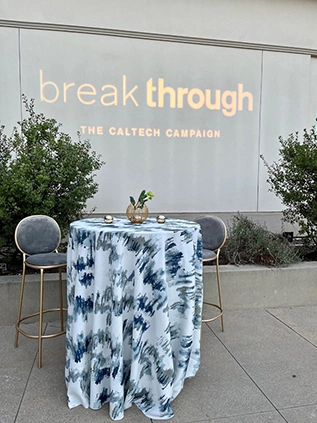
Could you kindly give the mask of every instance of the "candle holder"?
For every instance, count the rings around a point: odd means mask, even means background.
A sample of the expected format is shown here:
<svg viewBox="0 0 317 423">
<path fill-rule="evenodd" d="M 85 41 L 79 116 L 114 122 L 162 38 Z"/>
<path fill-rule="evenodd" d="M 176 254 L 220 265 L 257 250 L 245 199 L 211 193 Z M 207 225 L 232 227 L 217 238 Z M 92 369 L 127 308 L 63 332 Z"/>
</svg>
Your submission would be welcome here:
<svg viewBox="0 0 317 423">
<path fill-rule="evenodd" d="M 109 224 L 113 223 L 113 216 L 109 215 L 105 215 L 107 216 L 104 216 L 104 219 L 105 223 Z"/>
<path fill-rule="evenodd" d="M 160 215 L 158 216 L 157 217 L 157 222 L 161 224 L 165 223 L 165 218 L 166 220 L 165 216 L 161 215 Z"/>
</svg>

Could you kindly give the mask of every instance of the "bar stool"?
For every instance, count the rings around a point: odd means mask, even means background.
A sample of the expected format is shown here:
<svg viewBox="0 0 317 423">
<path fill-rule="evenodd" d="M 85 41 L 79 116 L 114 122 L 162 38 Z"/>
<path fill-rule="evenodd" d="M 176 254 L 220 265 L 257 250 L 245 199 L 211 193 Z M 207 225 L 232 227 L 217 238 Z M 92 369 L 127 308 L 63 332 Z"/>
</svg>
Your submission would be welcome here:
<svg viewBox="0 0 317 423">
<path fill-rule="evenodd" d="M 196 219 L 196 222 L 200 224 L 202 233 L 203 251 L 203 263 L 215 261 L 216 265 L 217 284 L 219 303 L 217 304 L 203 301 L 203 303 L 218 309 L 219 313 L 214 317 L 202 320 L 202 322 L 211 322 L 221 317 L 221 323 L 222 331 L 224 331 L 224 324 L 223 311 L 221 287 L 220 281 L 219 258 L 221 248 L 225 244 L 227 236 L 227 231 L 224 222 L 219 218 L 215 216 L 207 216 L 209 215 Z"/>
<path fill-rule="evenodd" d="M 20 333 L 29 338 L 38 339 L 38 367 L 42 368 L 42 339 L 51 338 L 65 334 L 64 326 L 63 311 L 67 311 L 63 306 L 62 279 L 62 270 L 66 268 L 67 260 L 66 254 L 62 253 L 58 253 L 57 249 L 60 245 L 61 237 L 60 229 L 57 223 L 53 218 L 43 215 L 34 215 L 22 219 L 17 226 L 15 232 L 15 241 L 18 248 L 23 253 L 23 264 L 22 279 L 18 309 L 18 316 L 16 325 L 15 346 L 18 347 L 18 337 Z M 21 318 L 25 282 L 26 266 L 40 271 L 40 288 L 39 311 Z M 60 304 L 58 308 L 43 309 L 44 285 L 44 271 L 49 269 L 58 269 L 59 273 Z M 59 311 L 61 328 L 59 332 L 48 335 L 43 335 L 43 314 Z M 23 330 L 20 326 L 21 322 L 39 315 L 39 320 L 38 335 L 32 335 Z"/>
</svg>

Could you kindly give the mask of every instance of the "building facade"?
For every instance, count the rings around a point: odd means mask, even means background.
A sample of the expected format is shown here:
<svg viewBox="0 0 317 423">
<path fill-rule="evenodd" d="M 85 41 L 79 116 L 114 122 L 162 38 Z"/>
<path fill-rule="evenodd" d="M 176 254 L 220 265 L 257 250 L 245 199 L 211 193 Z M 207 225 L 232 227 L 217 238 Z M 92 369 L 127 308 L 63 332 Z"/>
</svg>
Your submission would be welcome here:
<svg viewBox="0 0 317 423">
<path fill-rule="evenodd" d="M 142 189 L 154 191 L 155 197 L 150 205 L 150 212 L 192 216 L 209 213 L 232 215 L 238 211 L 270 221 L 271 217 L 279 216 L 283 207 L 273 193 L 268 191 L 267 172 L 260 157 L 261 153 L 269 163 L 278 159 L 278 138 L 314 125 L 317 107 L 317 28 L 315 23 L 317 15 L 317 2 L 310 0 L 293 1 L 279 0 L 133 0 L 50 1 L 31 0 L 0 0 L 0 121 L 9 131 L 25 114 L 21 100 L 21 93 L 35 100 L 35 110 L 62 123 L 62 130 L 75 138 L 78 131 L 82 137 L 90 139 L 93 149 L 101 154 L 106 163 L 96 177 L 100 192 L 88 203 L 88 208 L 96 207 L 97 214 L 124 213 L 130 195 L 137 196 Z"/>
</svg>

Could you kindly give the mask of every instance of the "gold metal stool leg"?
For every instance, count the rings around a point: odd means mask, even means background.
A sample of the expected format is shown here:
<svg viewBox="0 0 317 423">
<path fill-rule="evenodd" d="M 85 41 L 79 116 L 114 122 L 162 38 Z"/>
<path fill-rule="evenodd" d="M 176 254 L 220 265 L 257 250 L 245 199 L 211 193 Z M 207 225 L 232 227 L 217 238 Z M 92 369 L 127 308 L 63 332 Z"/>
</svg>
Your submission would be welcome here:
<svg viewBox="0 0 317 423">
<path fill-rule="evenodd" d="M 219 299 L 219 304 L 221 312 L 221 319 L 222 333 L 224 330 L 224 318 L 223 313 L 222 296 L 220 280 L 219 262 L 219 257 L 217 256 L 216 266 L 217 276 L 218 293 Z"/>
<path fill-rule="evenodd" d="M 22 309 L 23 296 L 24 294 L 25 278 L 26 268 L 24 262 L 23 264 L 22 279 L 21 283 L 20 292 L 19 302 L 18 309 L 18 314 L 16 326 L 15 342 L 14 345 L 16 349 L 18 346 L 19 331 L 18 329 L 20 325 Z"/>
<path fill-rule="evenodd" d="M 37 339 L 38 343 L 38 367 L 41 368 L 42 366 L 42 355 L 43 339 L 53 338 L 62 335 L 66 333 L 64 326 L 64 319 L 63 312 L 68 310 L 67 308 L 63 308 L 63 297 L 62 286 L 63 282 L 62 277 L 62 269 L 59 269 L 60 301 L 59 307 L 44 310 L 44 269 L 40 267 L 40 278 L 39 301 L 39 311 L 29 315 L 22 317 L 22 306 L 25 284 L 25 269 L 23 270 L 22 275 L 22 280 L 20 292 L 20 297 L 18 309 L 18 317 L 16 325 L 15 346 L 16 348 L 18 345 L 18 337 L 20 333 L 27 337 L 31 339 Z M 47 335 L 43 334 L 43 315 L 52 312 L 58 312 L 61 320 L 61 329 L 59 332 Z M 27 332 L 19 326 L 21 323 L 27 321 L 28 319 L 38 317 L 38 331 L 37 335 L 33 335 Z"/>
<path fill-rule="evenodd" d="M 219 318 L 221 318 L 221 322 L 222 332 L 224 332 L 224 321 L 223 312 L 222 297 L 220 280 L 219 261 L 219 254 L 217 254 L 216 261 L 216 265 L 217 285 L 218 291 L 219 305 L 205 301 L 203 301 L 203 303 L 216 308 L 219 310 L 219 315 L 218 313 L 215 317 L 208 319 L 202 319 L 202 323 L 208 323 L 213 321 Z"/>
<path fill-rule="evenodd" d="M 40 305 L 39 312 L 39 322 L 38 343 L 38 367 L 41 368 L 42 366 L 42 350 L 43 322 L 43 309 L 44 279 L 44 273 L 43 269 L 40 269 L 40 296 L 39 307 Z"/>
<path fill-rule="evenodd" d="M 63 270 L 59 269 L 59 274 L 60 292 L 60 315 L 61 331 L 65 330 L 64 329 L 64 325 L 63 306 L 63 294 L 62 277 L 62 271 Z"/>
</svg>

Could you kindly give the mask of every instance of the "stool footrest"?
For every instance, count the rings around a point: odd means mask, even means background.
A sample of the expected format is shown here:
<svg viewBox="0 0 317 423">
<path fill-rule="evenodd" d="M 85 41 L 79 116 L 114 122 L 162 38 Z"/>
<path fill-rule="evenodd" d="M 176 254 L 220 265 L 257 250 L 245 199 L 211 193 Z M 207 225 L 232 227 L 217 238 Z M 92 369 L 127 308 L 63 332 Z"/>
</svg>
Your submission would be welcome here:
<svg viewBox="0 0 317 423">
<path fill-rule="evenodd" d="M 20 323 L 33 317 L 38 316 L 39 316 L 40 312 L 36 312 L 36 313 L 31 314 L 24 317 L 17 322 L 15 326 L 17 331 L 18 331 L 23 335 L 28 338 L 34 339 L 38 339 L 40 335 L 32 335 L 26 332 L 20 327 Z M 62 335 L 66 333 L 66 329 L 57 333 L 55 333 L 48 335 L 42 335 L 41 338 L 43 339 L 56 337 Z M 60 308 L 51 308 L 53 309 L 48 309 L 43 311 L 43 314 L 47 313 L 56 312 L 60 312 Z M 63 308 L 63 311 L 67 312 L 67 308 Z"/>
<path fill-rule="evenodd" d="M 208 319 L 202 319 L 202 323 L 212 322 L 213 321 L 219 318 L 223 315 L 223 310 L 219 305 L 212 303 L 204 301 L 203 300 L 203 304 L 206 304 L 213 307 L 217 308 L 217 309 L 221 312 L 212 318 Z"/>
</svg>

